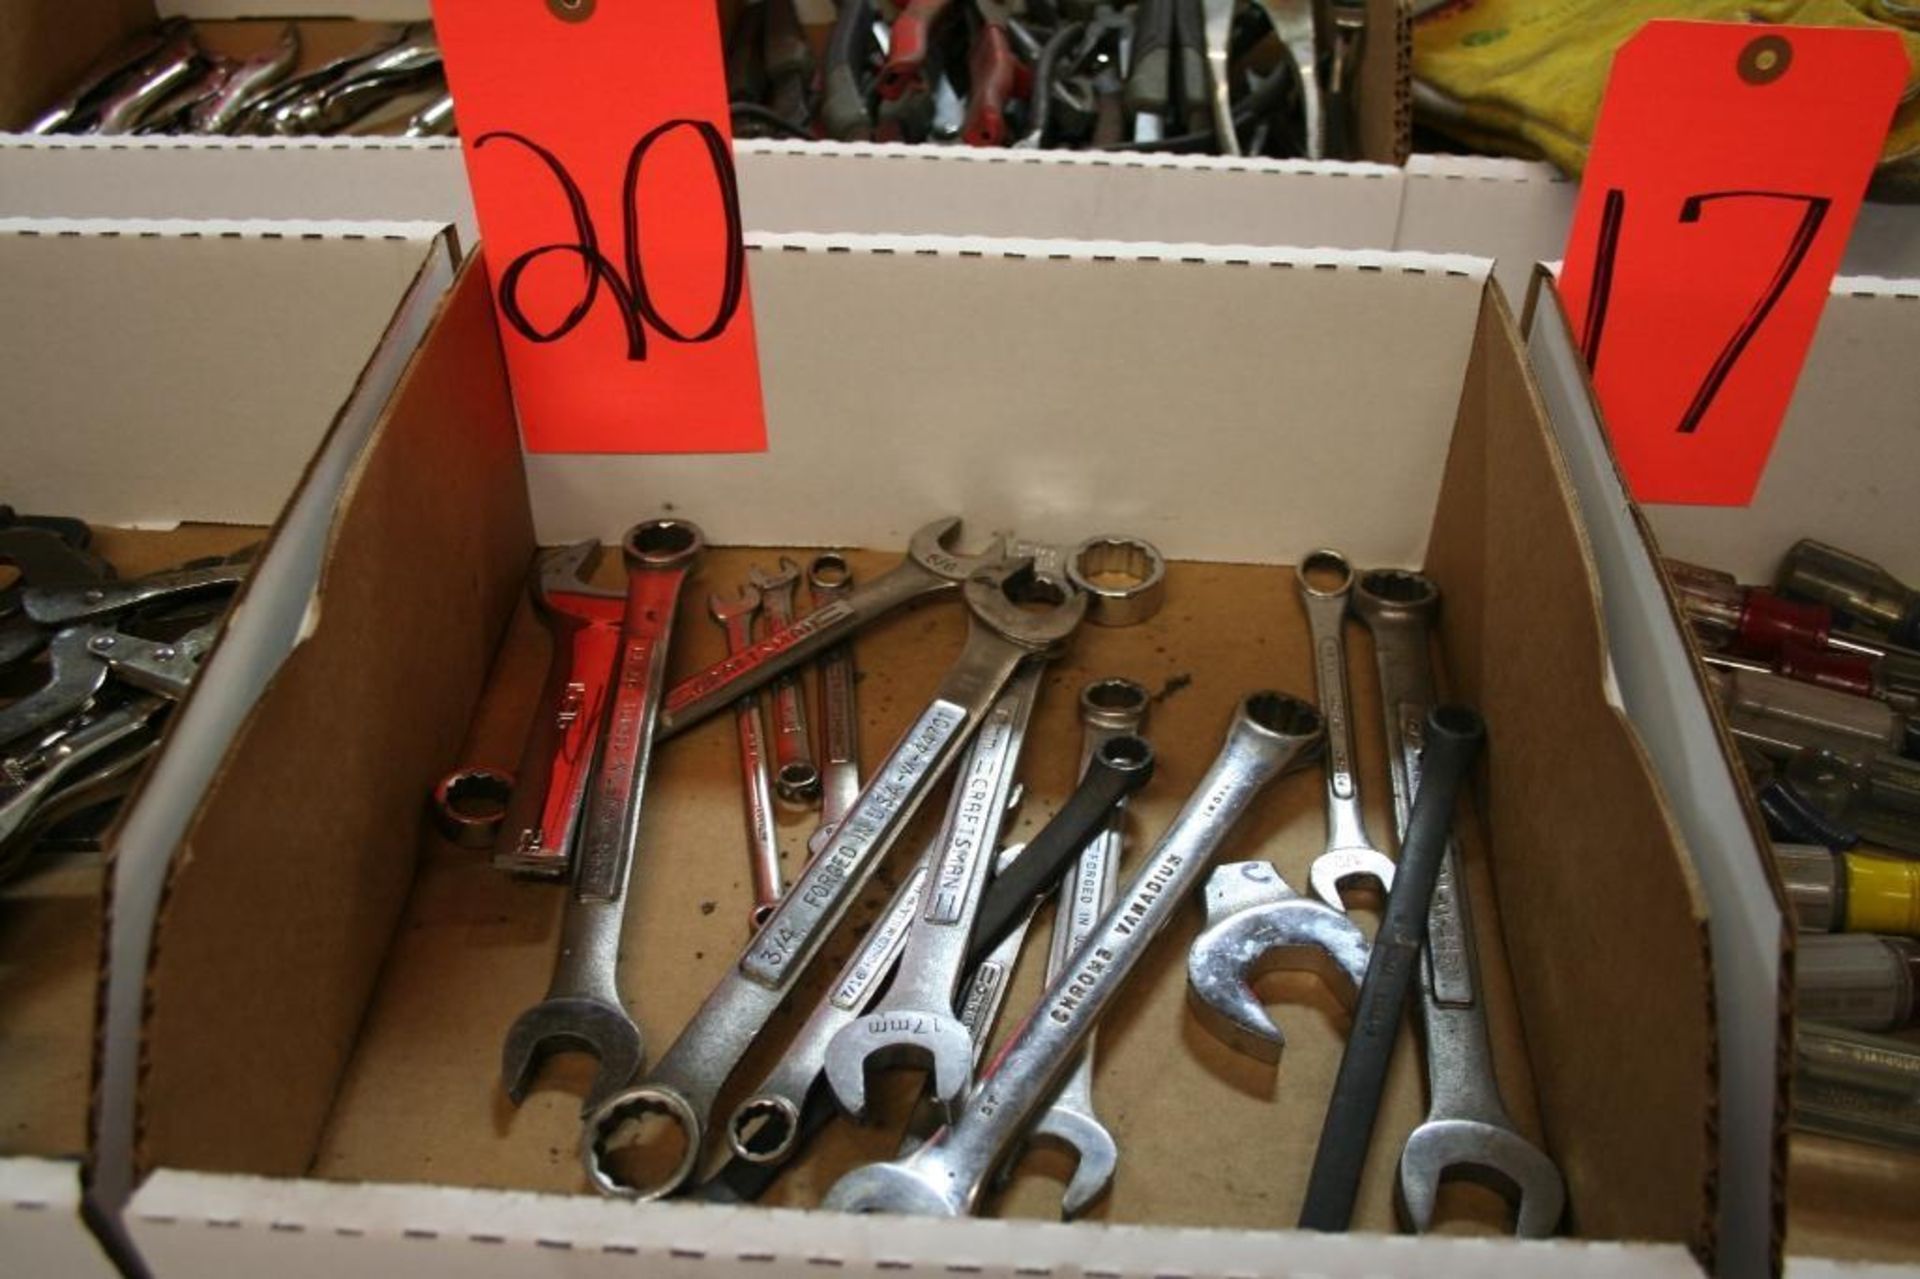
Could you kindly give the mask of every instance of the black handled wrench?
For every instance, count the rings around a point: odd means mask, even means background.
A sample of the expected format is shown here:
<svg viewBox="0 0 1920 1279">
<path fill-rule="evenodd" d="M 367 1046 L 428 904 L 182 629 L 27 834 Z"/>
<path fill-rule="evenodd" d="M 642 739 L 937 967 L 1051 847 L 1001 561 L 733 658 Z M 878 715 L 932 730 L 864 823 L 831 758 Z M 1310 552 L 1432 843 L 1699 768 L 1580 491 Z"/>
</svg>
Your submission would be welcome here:
<svg viewBox="0 0 1920 1279">
<path fill-rule="evenodd" d="M 963 593 L 971 614 L 967 645 L 928 703 L 882 762 L 829 842 L 792 886 L 780 906 L 642 1084 L 611 1097 L 588 1118 L 581 1150 L 591 1182 L 605 1194 L 652 1200 L 673 1193 L 689 1180 L 699 1160 L 719 1092 L 871 876 L 1023 661 L 1065 642 L 1085 614 L 1085 597 L 1074 592 L 1049 609 L 1028 612 L 1021 601 L 1039 604 L 1029 566 L 1017 560 L 981 571 L 967 580 Z M 631 1176 L 617 1167 L 632 1153 L 659 1152 L 664 1126 L 677 1134 L 679 1155 L 664 1175 Z"/>
</svg>

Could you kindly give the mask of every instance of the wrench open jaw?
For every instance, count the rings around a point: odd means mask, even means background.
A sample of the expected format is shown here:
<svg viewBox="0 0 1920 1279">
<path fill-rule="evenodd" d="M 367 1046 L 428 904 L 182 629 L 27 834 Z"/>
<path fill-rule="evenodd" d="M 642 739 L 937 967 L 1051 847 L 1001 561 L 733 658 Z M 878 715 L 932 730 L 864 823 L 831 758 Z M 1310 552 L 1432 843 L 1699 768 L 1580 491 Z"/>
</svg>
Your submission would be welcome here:
<svg viewBox="0 0 1920 1279">
<path fill-rule="evenodd" d="M 1449 1175 L 1481 1184 L 1503 1195 L 1515 1207 L 1514 1234 L 1521 1238 L 1548 1238 L 1555 1233 L 1566 1204 L 1564 1181 L 1553 1159 L 1516 1131 L 1504 1112 L 1491 1119 L 1459 1117 L 1428 1118 L 1410 1134 L 1401 1154 L 1398 1183 L 1400 1205 L 1412 1230 L 1423 1234 L 1432 1227 L 1439 1187 Z"/>
<path fill-rule="evenodd" d="M 1296 893 L 1269 862 L 1251 861 L 1220 866 L 1209 879 L 1205 889 L 1207 925 L 1190 946 L 1188 958 L 1188 1003 L 1209 1032 L 1238 1051 L 1262 1061 L 1278 1063 L 1286 1039 L 1252 986 L 1263 973 L 1284 969 L 1308 971 L 1320 976 L 1346 1007 L 1351 1008 L 1369 961 L 1370 948 L 1365 934 L 1342 912 Z"/>
</svg>

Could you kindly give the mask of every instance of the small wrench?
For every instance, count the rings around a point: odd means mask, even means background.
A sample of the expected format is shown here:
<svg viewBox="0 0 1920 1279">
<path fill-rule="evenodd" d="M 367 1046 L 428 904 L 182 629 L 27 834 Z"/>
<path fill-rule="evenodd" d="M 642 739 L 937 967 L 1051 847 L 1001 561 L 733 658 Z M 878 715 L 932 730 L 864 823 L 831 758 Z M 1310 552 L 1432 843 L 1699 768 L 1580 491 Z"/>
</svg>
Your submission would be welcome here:
<svg viewBox="0 0 1920 1279">
<path fill-rule="evenodd" d="M 972 1212 L 984 1185 L 1065 1076 L 1097 1020 L 1113 1002 L 1143 955 L 1182 907 L 1184 899 L 1255 797 L 1302 754 L 1318 745 L 1322 722 L 1311 705 L 1280 693 L 1253 693 L 1236 709 L 1224 747 L 1165 834 L 1087 940 L 1072 966 L 1052 983 L 968 1096 L 957 1119 L 904 1159 L 866 1165 L 839 1178 L 822 1203 L 831 1210 L 964 1217 Z"/>
<path fill-rule="evenodd" d="M 743 697 L 735 706 L 753 893 L 750 925 L 757 930 L 771 915 L 782 894 L 779 841 L 773 813 L 770 770 L 765 731 L 758 697 Z M 752 645 L 754 619 L 761 607 L 762 595 L 750 584 L 731 596 L 710 594 L 708 602 L 709 615 L 724 629 L 729 652 L 739 652 Z"/>
<path fill-rule="evenodd" d="M 977 915 L 1045 665 L 1031 659 L 1010 679 L 976 734 L 967 760 L 957 775 L 920 914 L 910 927 L 892 986 L 870 1012 L 841 1029 L 827 1049 L 826 1079 L 841 1107 L 857 1118 L 866 1118 L 867 1070 L 902 1065 L 923 1066 L 932 1074 L 935 1098 L 951 1113 L 972 1081 L 973 1038 L 953 1008 Z"/>
<path fill-rule="evenodd" d="M 1420 965 L 1421 1001 L 1430 1100 L 1428 1116 L 1407 1139 L 1399 1167 L 1400 1199 L 1416 1232 L 1431 1228 L 1439 1185 L 1449 1168 L 1477 1175 L 1517 1195 L 1516 1234 L 1543 1238 L 1553 1232 L 1565 1206 L 1565 1182 L 1551 1158 L 1518 1132 L 1501 1099 L 1480 987 L 1477 945 L 1456 842 L 1449 840 L 1428 914 L 1426 960 Z M 1360 577 L 1353 594 L 1353 611 L 1373 634 L 1396 815 L 1403 837 L 1420 779 L 1419 759 L 1426 713 L 1436 700 L 1428 630 L 1441 602 L 1437 585 L 1421 574 L 1376 570 Z"/>
<path fill-rule="evenodd" d="M 581 1151 L 591 1182 L 605 1194 L 655 1200 L 684 1186 L 698 1163 L 716 1096 L 883 859 L 1023 662 L 1066 642 L 1085 613 L 1085 597 L 1073 592 L 1041 612 L 1022 607 L 1046 603 L 1025 563 L 1014 560 L 981 570 L 967 580 L 963 591 L 971 619 L 965 647 L 928 704 L 891 749 L 826 847 L 814 857 L 779 907 L 642 1084 L 606 1100 L 587 1121 Z M 664 1120 L 680 1137 L 680 1156 L 664 1177 L 628 1178 L 607 1165 L 617 1138 L 625 1146 L 646 1147 L 660 1136 L 660 1126 L 647 1121 Z M 909 576 L 923 591 L 935 573 L 914 569 Z M 904 598 L 897 584 L 870 598 Z"/>
<path fill-rule="evenodd" d="M 1075 1170 L 1062 1197 L 1062 1217 L 1071 1221 L 1107 1191 L 1117 1166 L 1117 1144 L 1093 1107 L 1093 1042 L 1091 1033 L 1062 1086 L 1029 1132 L 1029 1142 L 1048 1141 L 1064 1147 L 1075 1156 Z M 1124 839 L 1125 799 L 1116 806 L 1106 828 L 1083 849 L 1074 874 L 1061 884 L 1045 975 L 1049 985 L 1060 977 L 1111 904 Z M 1084 772 L 1102 744 L 1118 734 L 1137 734 L 1151 705 L 1148 690 L 1132 680 L 1112 678 L 1093 681 L 1080 692 L 1080 713 L 1083 729 L 1082 768 Z"/>
<path fill-rule="evenodd" d="M 1326 721 L 1327 847 L 1308 868 L 1311 894 L 1336 909 L 1344 910 L 1341 888 L 1354 880 L 1371 879 L 1384 897 L 1393 887 L 1394 862 L 1368 838 L 1360 796 L 1346 661 L 1344 633 L 1354 574 L 1346 558 L 1336 550 L 1317 549 L 1304 556 L 1296 576 L 1308 623 L 1319 703 Z"/>
<path fill-rule="evenodd" d="M 1318 44 L 1313 0 L 1258 0 L 1276 35 L 1292 60 L 1298 76 L 1303 113 L 1303 159 L 1320 160 L 1326 157 L 1325 112 L 1318 68 Z"/>
<path fill-rule="evenodd" d="M 790 629 L 762 640 L 747 652 L 727 658 L 677 684 L 668 692 L 657 733 L 669 738 L 809 660 L 824 649 L 847 638 L 868 623 L 919 597 L 958 589 L 977 571 L 999 565 L 1005 557 L 997 539 L 979 556 L 950 552 L 943 543 L 961 529 L 957 516 L 931 522 L 914 533 L 904 561 L 876 579 L 853 588 L 846 596 L 800 619 Z"/>
<path fill-rule="evenodd" d="M 776 677 L 771 683 L 774 734 L 773 739 L 777 762 L 775 791 L 782 804 L 798 808 L 810 807 L 820 799 L 821 773 L 814 759 L 807 715 L 804 684 L 797 669 Z M 776 573 L 769 573 L 755 565 L 749 568 L 749 580 L 760 592 L 767 620 L 767 633 L 770 639 L 790 629 L 796 619 L 792 597 L 802 572 L 797 562 L 782 556 Z"/>
<path fill-rule="evenodd" d="M 820 822 L 809 842 L 812 852 L 827 840 L 860 791 L 858 756 L 858 720 L 855 689 L 857 679 L 851 642 L 841 642 L 824 650 L 817 661 L 824 757 L 820 767 Z M 852 587 L 852 573 L 845 559 L 836 553 L 817 555 L 809 565 L 807 576 L 815 612 L 845 598 Z"/>
<path fill-rule="evenodd" d="M 520 1015 L 508 1030 L 503 1050 L 502 1078 L 512 1101 L 523 1101 L 546 1054 L 561 1050 L 584 1050 L 598 1057 L 597 1076 L 582 1106 L 587 1109 L 631 1080 L 645 1059 L 641 1035 L 619 994 L 617 965 L 647 773 L 679 592 L 705 544 L 699 528 L 685 520 L 655 519 L 632 526 L 623 538 L 628 584 L 619 648 L 600 750 L 587 791 L 553 977 L 543 999 Z"/>
</svg>

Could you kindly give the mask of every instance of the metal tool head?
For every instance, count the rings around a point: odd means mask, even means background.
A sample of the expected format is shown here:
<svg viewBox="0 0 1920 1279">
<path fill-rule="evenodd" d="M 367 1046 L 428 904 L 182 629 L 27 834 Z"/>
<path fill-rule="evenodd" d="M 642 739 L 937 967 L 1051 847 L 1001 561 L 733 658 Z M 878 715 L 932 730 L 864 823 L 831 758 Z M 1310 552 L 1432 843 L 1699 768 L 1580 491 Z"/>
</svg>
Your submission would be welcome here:
<svg viewBox="0 0 1920 1279">
<path fill-rule="evenodd" d="M 858 1167 L 838 1178 L 822 1202 L 822 1209 L 849 1213 L 960 1217 L 969 1215 L 967 1188 L 956 1180 L 941 1176 L 938 1167 L 924 1177 L 907 1161 L 873 1163 Z M 928 1177 L 939 1176 L 939 1185 Z"/>
<path fill-rule="evenodd" d="M 934 1098 L 950 1108 L 960 1101 L 973 1081 L 973 1038 L 966 1025 L 956 1016 L 920 1011 L 889 1012 L 881 1008 L 844 1027 L 828 1045 L 824 1070 L 825 1080 L 842 1109 L 860 1121 L 868 1119 L 867 1086 L 869 1072 L 918 1067 L 930 1073 Z"/>
<path fill-rule="evenodd" d="M 437 783 L 433 791 L 431 813 L 442 837 L 463 847 L 481 849 L 490 848 L 497 838 L 511 802 L 515 783 L 514 775 L 501 769 L 467 764 L 450 772 Z"/>
<path fill-rule="evenodd" d="M 587 595 L 609 598 L 620 597 L 621 591 L 593 586 L 591 579 L 603 553 L 602 544 L 596 539 L 588 539 L 567 545 L 539 551 L 536 564 L 535 587 L 538 598 L 542 604 L 552 607 L 556 598 L 568 595 Z"/>
<path fill-rule="evenodd" d="M 1309 891 L 1311 896 L 1337 910 L 1345 911 L 1343 891 L 1354 885 L 1370 885 L 1383 899 L 1392 890 L 1395 862 L 1381 851 L 1368 846 L 1330 848 L 1315 858 L 1308 870 Z"/>
<path fill-rule="evenodd" d="M 1370 626 L 1381 620 L 1422 620 L 1430 622 L 1437 613 L 1440 601 L 1440 590 L 1430 577 L 1408 570 L 1382 569 L 1364 572 L 1353 583 L 1350 605 L 1352 613 Z"/>
<path fill-rule="evenodd" d="M 1472 1119 L 1446 1119 L 1423 1122 L 1408 1136 L 1399 1165 L 1399 1198 L 1408 1223 L 1415 1232 L 1426 1232 L 1432 1225 L 1439 1186 L 1448 1174 L 1480 1184 L 1504 1195 L 1515 1210 L 1515 1234 L 1522 1238 L 1545 1238 L 1554 1235 L 1566 1204 L 1565 1184 L 1552 1158 L 1512 1130 Z"/>
<path fill-rule="evenodd" d="M 702 531 L 691 521 L 667 518 L 642 521 L 629 528 L 623 537 L 622 548 L 629 569 L 673 569 L 687 567 L 705 551 L 706 545 Z"/>
<path fill-rule="evenodd" d="M 1343 553 L 1330 548 L 1315 548 L 1302 557 L 1296 575 L 1298 586 L 1303 596 L 1323 600 L 1343 600 L 1349 597 L 1356 579 L 1353 568 Z"/>
<path fill-rule="evenodd" d="M 716 592 L 710 594 L 707 602 L 709 614 L 713 620 L 723 626 L 741 618 L 750 618 L 760 610 L 762 602 L 761 590 L 752 585 L 744 584 L 731 594 Z"/>
<path fill-rule="evenodd" d="M 1079 701 L 1080 717 L 1083 725 L 1119 733 L 1137 733 L 1151 702 L 1151 694 L 1142 684 L 1120 677 L 1108 677 L 1091 681 L 1082 688 Z"/>
<path fill-rule="evenodd" d="M 642 1035 L 625 1010 L 588 997 L 548 997 L 519 1015 L 507 1033 L 502 1056 L 502 1075 L 509 1097 L 517 1104 L 524 1100 L 545 1059 L 556 1052 L 578 1051 L 593 1055 L 599 1062 L 595 1080 L 583 1102 L 583 1112 L 590 1111 L 632 1079 L 645 1061 Z"/>
<path fill-rule="evenodd" d="M 803 573 L 801 566 L 791 558 L 783 555 L 778 562 L 777 571 L 769 572 L 756 563 L 748 568 L 748 579 L 761 593 L 769 593 L 794 587 L 801 580 Z"/>
<path fill-rule="evenodd" d="M 583 1123 L 581 1150 L 584 1164 L 597 1191 L 612 1197 L 646 1202 L 663 1198 L 690 1180 L 698 1164 L 706 1133 L 702 1116 L 680 1091 L 668 1085 L 644 1083 L 607 1098 L 591 1109 Z M 664 1174 L 656 1167 L 628 1169 L 622 1165 L 624 1153 L 658 1151 L 664 1146 L 675 1162 Z M 663 1136 L 662 1124 L 673 1131 Z"/>
<path fill-rule="evenodd" d="M 1263 1061 L 1277 1062 L 1285 1045 L 1284 1034 L 1269 1016 L 1252 983 L 1264 973 L 1280 969 L 1308 971 L 1320 976 L 1348 1008 L 1352 1006 L 1370 957 L 1366 936 L 1343 913 L 1295 893 L 1268 861 L 1253 861 L 1221 866 L 1214 871 L 1205 890 L 1208 924 L 1188 950 L 1188 1003 L 1211 1033 L 1236 1049 Z"/>
<path fill-rule="evenodd" d="M 990 539 L 986 549 L 978 554 L 967 554 L 951 549 L 951 543 L 957 540 L 962 528 L 960 517 L 946 517 L 923 526 L 910 537 L 908 557 L 926 571 L 955 582 L 966 582 L 976 573 L 1000 564 L 1006 555 L 1004 540 L 997 535 Z"/>
<path fill-rule="evenodd" d="M 1071 582 L 1091 598 L 1089 620 L 1100 626 L 1119 627 L 1143 623 L 1158 613 L 1165 600 L 1166 562 L 1159 549 L 1143 539 L 1125 535 L 1102 535 L 1082 541 L 1066 557 L 1066 572 Z"/>
<path fill-rule="evenodd" d="M 1100 1199 L 1109 1189 L 1117 1167 L 1118 1154 L 1117 1143 L 1107 1128 L 1092 1114 L 1055 1104 L 1033 1124 L 1028 1139 L 1030 1143 L 1047 1142 L 1062 1147 L 1075 1158 L 1075 1169 L 1063 1194 L 1061 1209 L 1063 1220 L 1073 1220 Z"/>
<path fill-rule="evenodd" d="M 815 599 L 816 606 L 823 602 L 842 597 L 852 588 L 852 569 L 846 558 L 838 552 L 824 552 L 814 557 L 808 565 L 806 576 L 809 588 Z"/>
<path fill-rule="evenodd" d="M 1087 612 L 1087 596 L 1073 587 L 1042 580 L 1033 573 L 1030 560 L 1002 560 L 969 576 L 964 587 L 965 598 L 974 616 L 1010 641 L 1040 653 L 1062 643 L 1073 633 Z"/>
</svg>

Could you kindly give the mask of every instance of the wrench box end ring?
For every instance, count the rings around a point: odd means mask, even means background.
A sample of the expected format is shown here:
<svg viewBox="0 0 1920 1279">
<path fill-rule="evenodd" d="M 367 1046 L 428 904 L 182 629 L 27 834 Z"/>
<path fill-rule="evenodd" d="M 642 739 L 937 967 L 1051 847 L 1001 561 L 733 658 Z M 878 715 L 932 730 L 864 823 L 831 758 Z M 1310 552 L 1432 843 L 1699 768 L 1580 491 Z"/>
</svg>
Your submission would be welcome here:
<svg viewBox="0 0 1920 1279">
<path fill-rule="evenodd" d="M 668 567 L 689 562 L 705 549 L 705 538 L 699 527 L 690 521 L 678 519 L 654 519 L 640 522 L 629 528 L 623 538 L 623 549 L 628 559 L 654 567 Z"/>
<path fill-rule="evenodd" d="M 443 837 L 463 847 L 488 848 L 494 843 L 504 821 L 515 783 L 514 774 L 490 767 L 469 766 L 456 769 L 441 780 L 434 789 L 432 807 L 436 825 Z"/>
<path fill-rule="evenodd" d="M 1158 613 L 1165 600 L 1165 559 L 1157 548 L 1143 539 L 1122 535 L 1101 535 L 1083 541 L 1067 556 L 1067 574 L 1070 581 L 1090 598 L 1088 620 L 1102 626 L 1117 627 L 1135 625 L 1149 620 Z"/>
<path fill-rule="evenodd" d="M 733 1154 L 750 1163 L 771 1165 L 784 1162 L 793 1151 L 800 1124 L 800 1115 L 789 1100 L 783 1097 L 761 1096 L 747 1099 L 733 1112 L 728 1124 L 728 1144 Z"/>
<path fill-rule="evenodd" d="M 1350 562 L 1344 554 L 1331 548 L 1315 548 L 1302 557 L 1297 572 L 1300 589 L 1309 596 L 1328 599 L 1337 599 L 1349 593 L 1355 581 L 1355 574 Z"/>
<path fill-rule="evenodd" d="M 1118 677 L 1108 677 L 1092 681 L 1083 688 L 1080 697 L 1082 718 L 1090 724 L 1125 731 L 1135 726 L 1150 705 L 1151 695 L 1144 686 L 1134 681 Z"/>
<path fill-rule="evenodd" d="M 656 1200 L 672 1194 L 692 1177 L 703 1143 L 702 1123 L 689 1102 L 670 1088 L 643 1084 L 610 1097 L 588 1116 L 582 1128 L 581 1154 L 588 1176 L 597 1190 L 611 1197 L 645 1201 Z M 637 1140 L 621 1141 L 625 1127 L 651 1118 L 667 1120 L 684 1143 L 678 1159 L 666 1177 L 647 1185 L 636 1184 L 611 1165 L 609 1158 L 623 1150 L 639 1150 L 659 1140 L 659 1130 L 640 1134 Z"/>
<path fill-rule="evenodd" d="M 1265 690 L 1249 694 L 1241 704 L 1240 713 L 1256 727 L 1268 733 L 1284 736 L 1304 738 L 1315 737 L 1323 732 L 1324 724 L 1319 711 L 1310 703 L 1288 694 L 1270 690 Z"/>
</svg>

